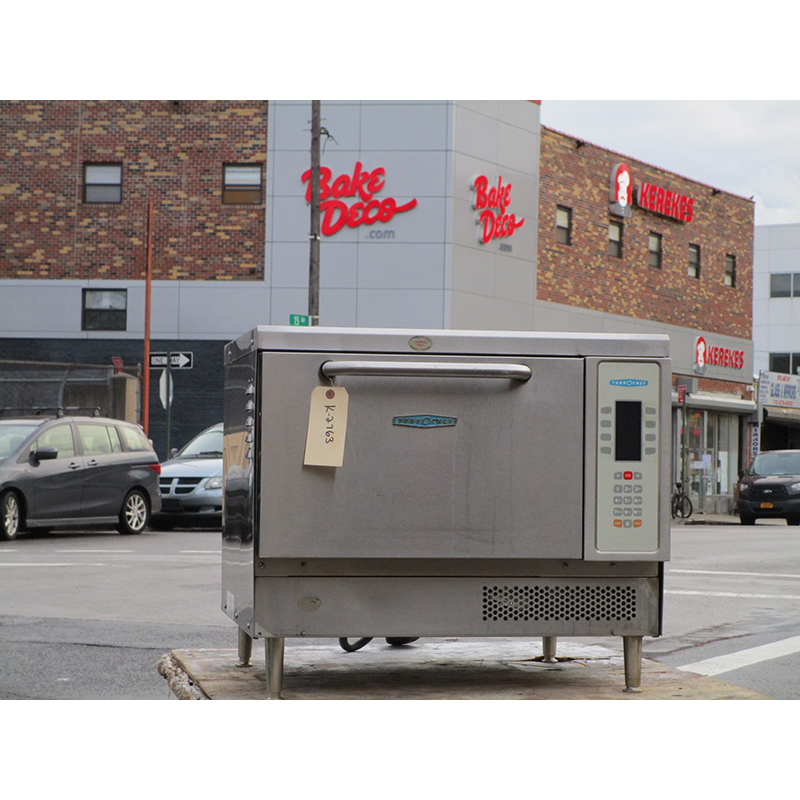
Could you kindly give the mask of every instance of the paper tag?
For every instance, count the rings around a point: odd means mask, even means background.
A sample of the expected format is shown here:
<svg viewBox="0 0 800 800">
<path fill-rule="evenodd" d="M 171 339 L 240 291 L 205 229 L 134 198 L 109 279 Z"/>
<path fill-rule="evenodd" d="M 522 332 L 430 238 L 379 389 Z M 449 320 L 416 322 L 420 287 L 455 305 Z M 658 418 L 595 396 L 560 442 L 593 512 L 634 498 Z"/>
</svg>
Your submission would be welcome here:
<svg viewBox="0 0 800 800">
<path fill-rule="evenodd" d="M 315 387 L 312 393 L 304 459 L 304 465 L 342 467 L 347 423 L 348 403 L 347 390 L 341 387 Z"/>
</svg>

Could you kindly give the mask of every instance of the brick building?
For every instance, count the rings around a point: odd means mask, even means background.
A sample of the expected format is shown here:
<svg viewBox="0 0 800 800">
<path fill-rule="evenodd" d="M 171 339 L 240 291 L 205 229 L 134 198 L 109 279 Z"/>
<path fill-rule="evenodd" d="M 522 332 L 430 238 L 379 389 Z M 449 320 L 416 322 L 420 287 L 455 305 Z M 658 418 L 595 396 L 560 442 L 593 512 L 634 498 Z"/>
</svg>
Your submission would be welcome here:
<svg viewBox="0 0 800 800">
<path fill-rule="evenodd" d="M 670 335 L 674 375 L 675 432 L 674 459 L 678 478 L 681 462 L 697 507 L 707 510 L 727 510 L 739 468 L 746 465 L 751 434 L 750 417 L 755 408 L 752 396 L 752 294 L 754 202 L 542 126 L 541 132 L 537 293 L 537 326 L 569 330 L 656 330 Z M 676 387 L 687 386 L 687 424 L 683 426 Z M 621 181 L 625 200 L 618 202 Z"/>
<path fill-rule="evenodd" d="M 752 402 L 751 282 L 753 249 L 753 205 L 751 201 L 540 126 L 539 104 L 525 101 L 323 101 L 325 200 L 321 248 L 320 324 L 330 326 L 643 333 L 668 333 L 677 385 L 689 387 L 687 426 L 674 393 L 676 478 L 683 463 L 698 506 L 709 509 L 729 503 L 737 469 L 747 457 L 747 421 Z M 109 364 L 114 356 L 134 365 L 142 363 L 148 202 L 153 201 L 152 351 L 192 353 L 192 369 L 175 370 L 170 446 L 178 445 L 222 417 L 222 346 L 257 324 L 287 325 L 291 314 L 307 314 L 308 274 L 310 102 L 292 101 L 212 102 L 0 102 L 0 359 Z M 166 414 L 159 401 L 159 371 L 152 370 L 150 433 L 162 458 L 167 453 Z"/>
<path fill-rule="evenodd" d="M 153 351 L 187 350 L 195 354 L 192 376 L 175 373 L 174 444 L 181 444 L 200 429 L 219 420 L 222 355 L 213 326 L 202 322 L 215 317 L 213 291 L 197 291 L 195 287 L 223 282 L 245 285 L 264 280 L 265 203 L 263 186 L 266 157 L 267 102 L 157 101 L 0 102 L 0 306 L 2 314 L 0 359 L 109 365 L 114 356 L 127 365 L 141 365 L 143 356 L 144 286 L 147 265 L 148 207 L 152 200 Z M 151 434 L 165 454 L 165 418 L 154 413 Z M 151 394 L 151 404 L 160 403 L 157 382 Z M 176 389 L 191 380 L 191 392 Z"/>
</svg>

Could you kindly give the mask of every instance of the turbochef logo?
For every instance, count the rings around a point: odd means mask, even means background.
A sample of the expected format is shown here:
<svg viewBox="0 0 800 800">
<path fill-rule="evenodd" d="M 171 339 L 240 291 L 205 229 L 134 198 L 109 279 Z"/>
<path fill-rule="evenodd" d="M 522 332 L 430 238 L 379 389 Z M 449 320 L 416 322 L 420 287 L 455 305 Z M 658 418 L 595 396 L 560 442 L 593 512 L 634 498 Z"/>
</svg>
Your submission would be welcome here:
<svg viewBox="0 0 800 800">
<path fill-rule="evenodd" d="M 420 428 L 450 427 L 455 426 L 457 422 L 457 418 L 440 416 L 428 414 L 423 415 L 403 416 L 398 416 L 393 418 L 393 425 Z"/>
<path fill-rule="evenodd" d="M 610 385 L 616 386 L 629 387 L 634 387 L 645 386 L 649 384 L 649 381 L 645 380 L 629 379 L 618 379 L 610 381 Z"/>
</svg>

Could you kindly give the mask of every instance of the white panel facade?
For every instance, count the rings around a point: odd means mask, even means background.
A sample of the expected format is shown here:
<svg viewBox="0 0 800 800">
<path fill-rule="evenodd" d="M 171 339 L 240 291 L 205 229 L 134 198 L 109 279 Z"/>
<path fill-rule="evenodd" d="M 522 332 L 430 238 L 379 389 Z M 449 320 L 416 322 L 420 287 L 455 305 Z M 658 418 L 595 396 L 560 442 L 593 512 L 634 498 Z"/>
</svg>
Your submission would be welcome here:
<svg viewBox="0 0 800 800">
<path fill-rule="evenodd" d="M 770 353 L 800 354 L 800 224 L 759 226 L 755 228 L 754 245 L 753 316 L 754 371 L 770 370 Z M 770 277 L 774 274 L 788 274 L 797 276 L 794 290 L 798 296 L 786 297 L 770 297 Z"/>
</svg>

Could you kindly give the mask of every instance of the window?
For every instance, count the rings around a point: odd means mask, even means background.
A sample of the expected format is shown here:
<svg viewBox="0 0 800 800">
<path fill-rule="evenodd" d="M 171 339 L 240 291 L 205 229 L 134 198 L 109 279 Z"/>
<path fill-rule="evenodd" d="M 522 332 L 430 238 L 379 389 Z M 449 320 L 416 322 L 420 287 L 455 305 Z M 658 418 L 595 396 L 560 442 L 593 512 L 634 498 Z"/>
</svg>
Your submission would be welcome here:
<svg viewBox="0 0 800 800">
<path fill-rule="evenodd" d="M 127 290 L 107 290 L 83 289 L 83 298 L 82 330 L 123 331 L 127 330 Z"/>
<path fill-rule="evenodd" d="M 770 297 L 775 298 L 795 297 L 800 296 L 800 273 L 778 273 L 770 275 Z"/>
<path fill-rule="evenodd" d="M 687 271 L 688 276 L 693 278 L 700 279 L 700 249 L 699 245 L 689 244 L 689 257 Z"/>
<path fill-rule="evenodd" d="M 649 237 L 649 255 L 648 260 L 649 266 L 659 268 L 661 267 L 662 255 L 662 235 L 650 232 Z"/>
<path fill-rule="evenodd" d="M 121 426 L 118 430 L 122 435 L 126 451 L 132 451 L 137 452 L 150 450 L 150 446 L 146 438 L 143 433 L 135 429 Z"/>
<path fill-rule="evenodd" d="M 790 374 L 800 374 L 800 353 L 769 353 L 769 371 Z"/>
<path fill-rule="evenodd" d="M 75 455 L 75 451 L 71 425 L 65 424 L 57 425 L 44 432 L 37 440 L 31 449 L 33 451 L 44 448 L 53 447 L 58 451 L 57 458 L 71 457 Z"/>
<path fill-rule="evenodd" d="M 78 424 L 78 431 L 84 455 L 109 455 L 123 450 L 115 427 L 96 424 Z"/>
<path fill-rule="evenodd" d="M 260 164 L 253 165 L 223 165 L 223 187 L 222 200 L 223 204 L 260 204 L 262 200 L 262 168 Z"/>
<path fill-rule="evenodd" d="M 84 164 L 83 203 L 120 203 L 122 187 L 122 164 Z"/>
<path fill-rule="evenodd" d="M 732 287 L 736 286 L 736 263 L 735 256 L 731 255 L 726 255 L 725 260 L 725 268 L 724 285 Z"/>
<path fill-rule="evenodd" d="M 571 245 L 571 210 L 565 207 L 557 206 L 556 217 L 556 239 L 557 243 Z"/>
<path fill-rule="evenodd" d="M 610 256 L 621 258 L 622 256 L 622 235 L 623 227 L 621 223 L 615 222 L 609 222 L 609 248 L 608 252 Z"/>
</svg>

